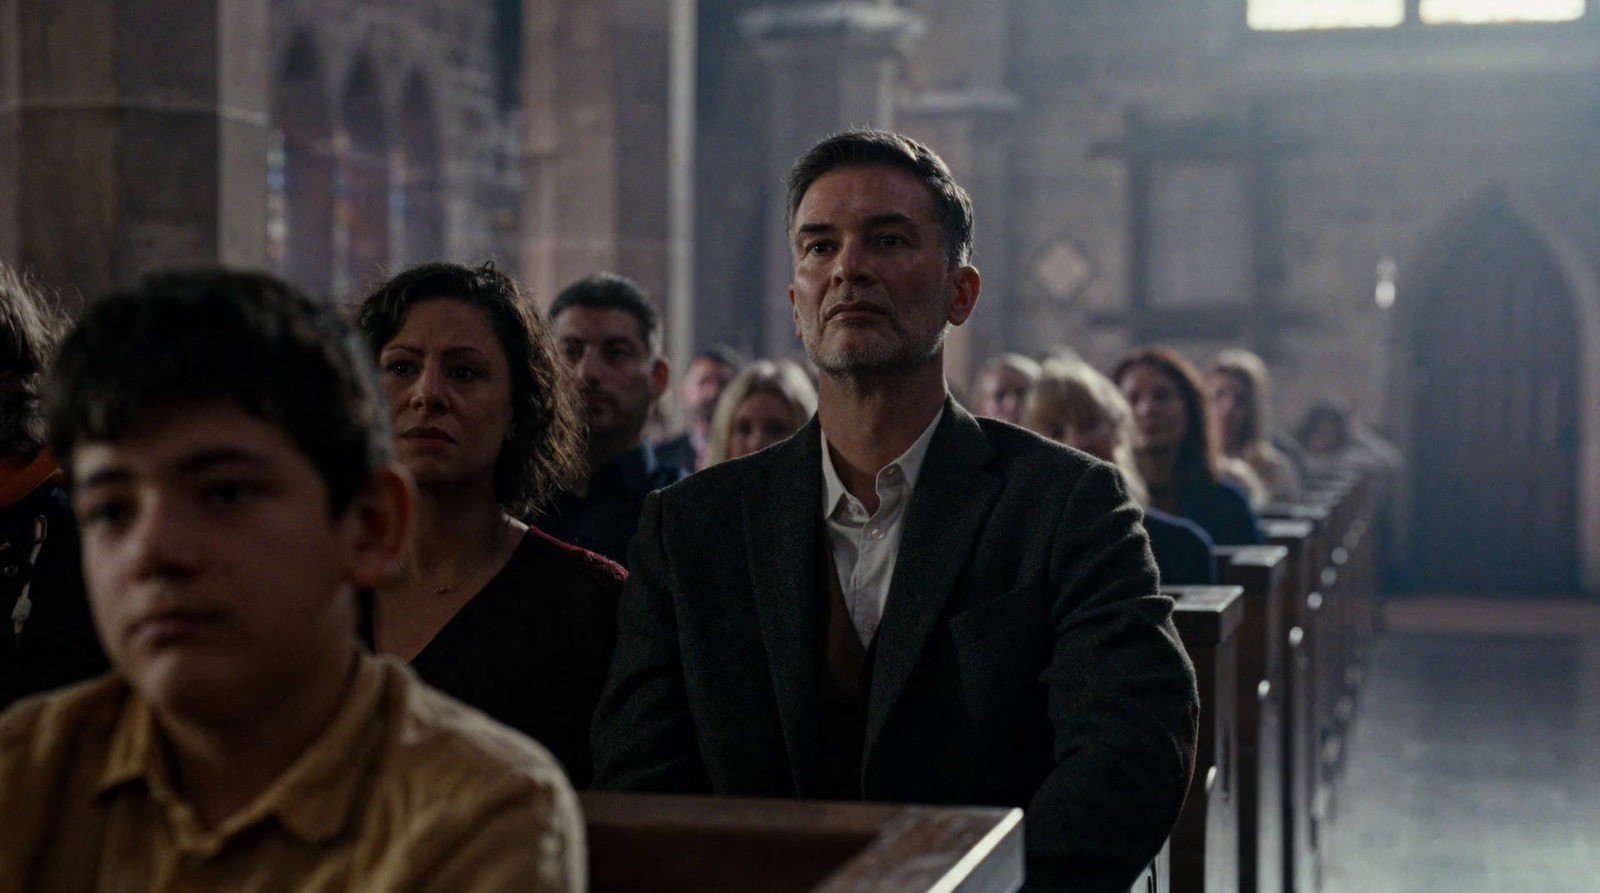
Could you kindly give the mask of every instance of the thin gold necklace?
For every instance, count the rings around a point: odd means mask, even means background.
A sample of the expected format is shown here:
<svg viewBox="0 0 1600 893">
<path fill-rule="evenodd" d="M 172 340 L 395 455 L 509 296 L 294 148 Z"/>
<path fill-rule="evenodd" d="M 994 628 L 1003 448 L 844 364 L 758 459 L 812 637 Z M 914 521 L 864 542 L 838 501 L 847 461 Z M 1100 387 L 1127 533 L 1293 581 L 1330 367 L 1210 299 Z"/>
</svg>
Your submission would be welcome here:
<svg viewBox="0 0 1600 893">
<path fill-rule="evenodd" d="M 453 583 L 438 587 L 430 587 L 421 580 L 412 569 L 412 562 L 407 562 L 404 566 L 406 573 L 419 588 L 434 595 L 446 595 L 459 587 L 476 574 L 497 554 L 504 538 L 505 525 L 502 524 L 490 551 L 464 575 Z"/>
</svg>

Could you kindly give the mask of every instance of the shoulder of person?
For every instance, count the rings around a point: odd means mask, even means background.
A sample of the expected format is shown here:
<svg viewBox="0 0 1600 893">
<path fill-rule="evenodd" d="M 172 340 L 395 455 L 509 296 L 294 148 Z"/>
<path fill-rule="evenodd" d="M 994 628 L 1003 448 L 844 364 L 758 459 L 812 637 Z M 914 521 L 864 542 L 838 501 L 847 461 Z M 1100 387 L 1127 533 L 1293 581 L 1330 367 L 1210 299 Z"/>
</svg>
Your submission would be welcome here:
<svg viewBox="0 0 1600 893">
<path fill-rule="evenodd" d="M 96 739 L 109 739 L 130 695 L 126 682 L 110 674 L 21 699 L 0 714 L 0 772 L 14 768 L 18 762 L 31 762 L 60 756 Z"/>
<path fill-rule="evenodd" d="M 737 499 L 749 482 L 765 476 L 778 469 L 779 473 L 789 474 L 796 470 L 813 470 L 821 477 L 820 463 L 813 468 L 807 460 L 807 453 L 820 457 L 820 450 L 807 451 L 801 438 L 820 436 L 814 426 L 808 424 L 792 437 L 752 454 L 711 465 L 655 492 L 664 506 L 693 506 L 719 503 L 728 499 Z"/>
<path fill-rule="evenodd" d="M 1152 530 L 1160 529 L 1177 537 L 1198 544 L 1209 551 L 1215 543 L 1205 529 L 1192 520 L 1150 507 L 1144 507 L 1144 524 Z"/>
<path fill-rule="evenodd" d="M 390 844 L 379 857 L 374 872 L 391 887 L 375 878 L 373 888 L 484 893 L 491 890 L 576 891 L 584 888 L 584 830 L 576 794 L 557 762 L 542 745 L 418 681 L 408 668 L 386 659 L 391 714 L 402 725 L 384 754 L 387 770 L 401 777 L 385 779 L 387 795 L 376 801 L 390 826 Z"/>
<path fill-rule="evenodd" d="M 999 420 L 968 416 L 975 421 L 994 453 L 993 463 L 1011 472 L 1025 476 L 1035 476 L 1057 483 L 1076 484 L 1083 474 L 1097 466 L 1111 467 L 1100 460 L 1019 426 Z"/>
<path fill-rule="evenodd" d="M 488 795 L 492 788 L 502 796 L 508 793 L 538 796 L 539 792 L 570 787 L 559 764 L 544 746 L 481 712 L 426 685 L 412 671 L 392 660 L 383 659 L 394 719 L 400 724 L 397 753 L 390 755 L 402 761 L 420 779 L 431 779 L 427 790 L 417 789 L 418 797 L 473 793 Z"/>
<path fill-rule="evenodd" d="M 532 564 L 536 566 L 539 577 L 566 576 L 579 585 L 589 583 L 603 588 L 614 587 L 619 591 L 627 576 L 626 570 L 618 563 L 590 550 L 555 538 L 530 523 L 525 541 L 534 552 Z"/>
</svg>

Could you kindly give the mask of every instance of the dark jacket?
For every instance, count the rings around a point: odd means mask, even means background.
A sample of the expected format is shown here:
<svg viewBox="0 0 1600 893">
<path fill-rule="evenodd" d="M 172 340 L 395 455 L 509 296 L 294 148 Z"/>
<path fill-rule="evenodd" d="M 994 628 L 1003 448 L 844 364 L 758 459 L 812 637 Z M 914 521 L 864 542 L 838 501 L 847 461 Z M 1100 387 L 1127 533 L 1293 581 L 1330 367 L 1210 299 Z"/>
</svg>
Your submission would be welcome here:
<svg viewBox="0 0 1600 893">
<path fill-rule="evenodd" d="M 628 545 L 636 530 L 645 498 L 649 493 L 682 479 L 686 473 L 682 468 L 659 463 L 650 444 L 642 444 L 595 469 L 590 475 L 586 494 L 582 496 L 569 492 L 559 495 L 543 513 L 528 522 L 559 540 L 584 548 L 626 566 Z"/>
<path fill-rule="evenodd" d="M 0 614 L 5 642 L 0 647 L 0 709 L 20 698 L 100 675 L 110 667 L 94 630 L 82 576 L 78 528 L 65 489 L 57 477 L 47 477 L 0 507 Z M 28 606 L 19 610 L 18 604 L 26 587 Z"/>
<path fill-rule="evenodd" d="M 1238 488 L 1228 483 L 1214 482 L 1190 482 L 1178 490 L 1178 514 L 1196 523 L 1206 531 L 1216 545 L 1258 545 L 1264 542 L 1255 512 L 1251 509 L 1247 498 Z"/>
<path fill-rule="evenodd" d="M 1203 528 L 1189 520 L 1146 507 L 1144 522 L 1163 585 L 1208 585 L 1217 583 L 1216 563 L 1213 553 L 1213 541 Z"/>
<path fill-rule="evenodd" d="M 680 467 L 687 473 L 692 473 L 695 469 L 697 454 L 691 435 L 686 432 L 675 437 L 656 443 L 653 448 L 657 464 Z"/>
<path fill-rule="evenodd" d="M 1112 467 L 1015 427 L 973 417 L 948 401 L 911 497 L 885 613 L 874 641 L 862 758 L 861 796 L 878 801 L 1025 807 L 1031 885 L 1039 889 L 1124 890 L 1159 849 L 1175 820 L 1193 767 L 1197 710 L 1194 673 L 1170 620 L 1172 602 L 1157 594 L 1156 571 L 1136 507 Z M 613 789 L 806 798 L 820 790 L 816 684 L 822 450 L 815 418 L 793 438 L 754 455 L 711 467 L 647 499 L 621 606 L 617 653 L 595 723 L 596 785 Z"/>
</svg>

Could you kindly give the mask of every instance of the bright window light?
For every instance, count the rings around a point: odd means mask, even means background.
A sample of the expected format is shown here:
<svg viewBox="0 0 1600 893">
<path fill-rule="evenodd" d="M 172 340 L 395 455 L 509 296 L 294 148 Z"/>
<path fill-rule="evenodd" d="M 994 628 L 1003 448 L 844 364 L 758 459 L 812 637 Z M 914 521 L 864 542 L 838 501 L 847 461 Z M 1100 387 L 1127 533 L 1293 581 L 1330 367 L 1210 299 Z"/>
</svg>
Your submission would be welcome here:
<svg viewBox="0 0 1600 893">
<path fill-rule="evenodd" d="M 1584 16 L 1585 0 L 1421 0 L 1419 12 L 1421 21 L 1427 24 L 1474 24 L 1508 22 L 1559 22 L 1576 20 Z"/>
<path fill-rule="evenodd" d="M 1404 20 L 1405 0 L 1248 0 L 1247 19 L 1250 29 L 1267 31 L 1283 31 L 1346 28 L 1383 28 L 1397 26 Z M 1506 0 L 1505 5 L 1532 2 L 1532 0 Z"/>
</svg>

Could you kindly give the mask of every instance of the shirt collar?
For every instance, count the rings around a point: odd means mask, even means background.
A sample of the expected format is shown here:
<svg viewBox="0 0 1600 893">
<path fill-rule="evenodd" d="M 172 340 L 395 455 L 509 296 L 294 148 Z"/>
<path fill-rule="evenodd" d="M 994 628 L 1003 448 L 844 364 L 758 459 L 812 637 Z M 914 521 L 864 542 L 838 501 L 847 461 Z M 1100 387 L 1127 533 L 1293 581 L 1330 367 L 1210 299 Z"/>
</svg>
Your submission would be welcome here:
<svg viewBox="0 0 1600 893">
<path fill-rule="evenodd" d="M 886 466 L 884 470 L 897 466 L 903 476 L 907 493 L 913 491 L 934 432 L 944 417 L 943 408 L 907 450 Z M 835 469 L 825 431 L 820 434 L 822 441 L 821 461 L 824 485 L 822 513 L 824 518 L 831 516 L 842 500 L 850 497 Z M 879 477 L 884 473 L 880 470 Z"/>
<path fill-rule="evenodd" d="M 365 765 L 376 753 L 381 721 L 394 719 L 378 707 L 385 689 L 385 662 L 361 652 L 350 687 L 332 721 L 291 766 L 249 804 L 209 832 L 202 831 L 192 817 L 192 808 L 174 793 L 150 707 L 131 691 L 115 728 L 104 769 L 96 786 L 96 797 L 104 796 L 115 789 L 142 780 L 151 796 L 168 810 L 180 839 L 192 833 L 200 839 L 190 845 L 212 852 L 233 836 L 274 816 L 291 833 L 312 844 L 330 840 L 345 828 L 367 776 Z"/>
</svg>

